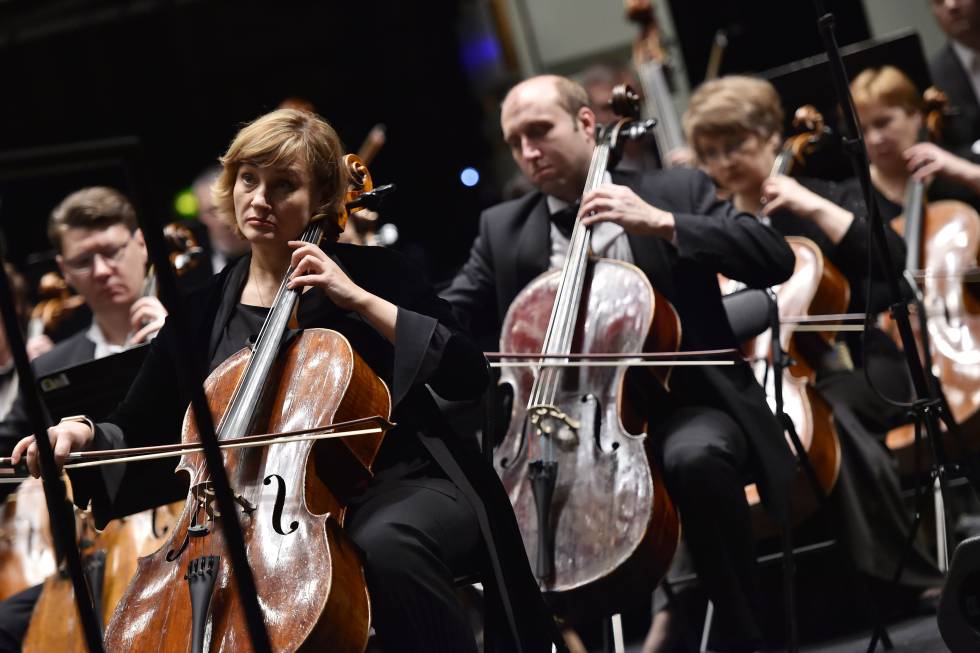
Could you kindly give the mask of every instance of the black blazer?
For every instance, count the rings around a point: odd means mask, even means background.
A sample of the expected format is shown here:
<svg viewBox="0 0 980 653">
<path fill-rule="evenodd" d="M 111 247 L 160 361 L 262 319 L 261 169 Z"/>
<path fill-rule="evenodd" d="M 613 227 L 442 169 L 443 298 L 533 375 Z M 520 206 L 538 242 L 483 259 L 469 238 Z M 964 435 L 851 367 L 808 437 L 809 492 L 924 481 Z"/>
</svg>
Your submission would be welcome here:
<svg viewBox="0 0 980 653">
<path fill-rule="evenodd" d="M 57 343 L 52 349 L 33 360 L 32 365 L 36 377 L 40 377 L 60 369 L 93 360 L 95 353 L 95 343 L 86 337 L 87 329 L 83 330 Z M 8 414 L 0 424 L 0 455 L 9 456 L 13 448 L 20 439 L 34 431 L 30 422 L 22 396 L 18 394 Z"/>
<path fill-rule="evenodd" d="M 947 43 L 930 61 L 930 70 L 933 83 L 948 95 L 950 115 L 946 118 L 943 137 L 943 145 L 960 156 L 976 161 L 980 161 L 980 156 L 972 152 L 971 147 L 980 137 L 980 103 L 967 72 L 963 67 L 951 44 Z"/>
<path fill-rule="evenodd" d="M 449 399 L 473 399 L 481 396 L 488 379 L 485 356 L 458 327 L 448 304 L 437 298 L 416 268 L 391 250 L 338 244 L 331 249 L 331 257 L 358 285 L 398 306 L 395 346 L 356 314 L 339 309 L 316 287 L 302 295 L 297 315 L 301 327 L 328 327 L 341 332 L 375 372 L 387 383 L 392 395 L 393 421 L 400 425 L 388 434 L 379 459 L 391 442 L 396 448 L 400 438 L 420 443 L 474 507 L 490 556 L 490 568 L 483 580 L 500 589 L 505 602 L 497 606 L 526 651 L 549 651 L 554 630 L 531 573 L 510 504 L 496 475 L 472 444 L 456 436 L 446 427 L 426 387 Z M 190 395 L 179 380 L 176 365 L 178 350 L 185 351 L 199 371 L 208 369 L 225 326 L 239 300 L 250 262 L 247 255 L 188 296 L 182 312 L 192 340 L 180 343 L 169 319 L 152 344 L 145 362 L 126 399 L 105 423 L 97 424 L 96 448 L 151 445 L 176 441 Z M 91 498 L 97 523 L 110 516 L 117 498 L 137 491 L 125 484 L 125 472 L 112 465 L 99 472 L 76 470 L 71 473 L 76 502 L 83 506 Z M 141 479 L 147 505 L 159 505 L 176 486 L 172 478 Z"/>
<path fill-rule="evenodd" d="M 682 351 L 734 347 L 736 343 L 722 305 L 717 273 L 756 287 L 766 287 L 786 280 L 793 271 L 794 256 L 783 238 L 750 215 L 736 212 L 730 204 L 717 199 L 714 186 L 705 174 L 681 168 L 649 173 L 613 172 L 614 182 L 627 185 L 650 204 L 673 213 L 676 221 L 676 246 L 656 237 L 628 236 L 635 263 L 674 306 L 682 324 Z M 497 338 L 505 314 L 515 296 L 533 279 L 548 268 L 551 248 L 549 214 L 543 194 L 536 192 L 486 210 L 481 217 L 478 234 L 468 260 L 442 296 L 451 302 L 461 322 L 487 343 L 487 334 Z M 678 367 L 672 372 L 672 401 L 715 407 L 734 417 L 751 443 L 764 501 L 776 519 L 788 517 L 788 488 L 795 472 L 795 460 L 786 446 L 782 430 L 767 405 L 764 394 L 747 365 L 728 367 Z"/>
</svg>

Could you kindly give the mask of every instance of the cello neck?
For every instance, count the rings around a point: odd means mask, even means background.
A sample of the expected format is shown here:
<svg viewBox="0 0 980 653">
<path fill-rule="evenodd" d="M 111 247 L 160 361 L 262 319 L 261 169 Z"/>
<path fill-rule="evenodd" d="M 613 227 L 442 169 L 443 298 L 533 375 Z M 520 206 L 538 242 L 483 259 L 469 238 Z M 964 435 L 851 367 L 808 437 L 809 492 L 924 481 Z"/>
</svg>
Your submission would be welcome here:
<svg viewBox="0 0 980 653">
<path fill-rule="evenodd" d="M 906 259 L 906 269 L 912 271 L 921 269 L 920 259 L 922 244 L 922 234 L 925 197 L 924 182 L 910 178 L 906 188 L 904 204 L 906 221 L 904 233 L 907 246 Z"/>
<path fill-rule="evenodd" d="M 784 149 L 777 156 L 770 172 L 770 177 L 774 177 L 782 175 L 788 175 L 791 170 L 793 162 L 793 153 Z"/>
<path fill-rule="evenodd" d="M 549 322 L 549 327 L 545 338 L 544 353 L 551 354 L 570 353 L 579 302 L 584 287 L 587 263 L 591 240 L 591 228 L 583 225 L 580 219 L 576 219 L 570 239 L 569 246 L 563 266 L 561 279 L 556 299 Z M 604 143 L 595 146 L 584 190 L 584 194 L 602 185 L 609 158 L 609 146 Z"/>
<path fill-rule="evenodd" d="M 287 283 L 294 269 L 291 265 L 282 280 L 272 305 L 252 348 L 252 354 L 232 398 L 218 432 L 218 439 L 241 437 L 249 433 L 261 405 L 270 372 L 276 360 L 282 343 L 299 298 L 300 290 L 287 288 Z M 304 242 L 319 243 L 322 233 L 322 227 L 319 222 L 311 222 L 300 238 Z"/>
</svg>

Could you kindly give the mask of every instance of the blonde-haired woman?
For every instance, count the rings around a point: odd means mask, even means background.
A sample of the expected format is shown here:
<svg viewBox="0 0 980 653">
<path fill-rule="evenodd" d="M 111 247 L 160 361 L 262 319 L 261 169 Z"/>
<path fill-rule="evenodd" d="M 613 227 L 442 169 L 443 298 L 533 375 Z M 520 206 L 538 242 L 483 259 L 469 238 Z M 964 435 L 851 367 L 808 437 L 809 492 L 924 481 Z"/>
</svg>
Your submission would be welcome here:
<svg viewBox="0 0 980 653">
<path fill-rule="evenodd" d="M 474 399 L 481 394 L 489 378 L 483 353 L 459 330 L 447 304 L 438 298 L 410 264 L 389 250 L 332 243 L 339 232 L 336 216 L 348 181 L 341 167 L 342 147 L 332 127 L 313 113 L 285 108 L 260 117 L 240 131 L 221 160 L 224 169 L 213 189 L 218 208 L 249 244 L 251 251 L 190 297 L 187 306 L 194 341 L 180 344 L 169 324 L 161 331 L 128 397 L 107 421 L 92 428 L 81 422 L 63 422 L 48 431 L 60 465 L 68 451 L 172 442 L 180 433 L 180 423 L 190 398 L 178 382 L 175 364 L 178 348 L 185 350 L 211 371 L 258 332 L 287 270 L 294 266 L 288 287 L 303 290 L 296 314 L 301 328 L 322 327 L 338 330 L 391 390 L 395 428 L 387 436 L 377 458 L 371 483 L 349 494 L 345 530 L 362 551 L 375 628 L 385 651 L 454 652 L 477 651 L 468 619 L 454 592 L 454 577 L 481 569 L 485 549 L 477 512 L 490 508 L 498 547 L 512 541 L 508 583 L 521 603 L 512 606 L 516 628 L 526 650 L 545 650 L 551 628 L 533 620 L 543 612 L 506 499 L 492 471 L 446 430 L 426 386 L 447 399 Z M 313 215 L 328 215 L 327 237 L 322 247 L 297 241 Z M 74 484 L 76 501 L 108 499 L 87 479 L 79 477 Z M 33 474 L 38 472 L 36 446 L 30 437 L 19 442 L 13 457 L 24 457 Z M 106 487 L 118 492 L 118 477 L 104 471 Z M 296 570 L 298 575 L 319 570 Z"/>
</svg>

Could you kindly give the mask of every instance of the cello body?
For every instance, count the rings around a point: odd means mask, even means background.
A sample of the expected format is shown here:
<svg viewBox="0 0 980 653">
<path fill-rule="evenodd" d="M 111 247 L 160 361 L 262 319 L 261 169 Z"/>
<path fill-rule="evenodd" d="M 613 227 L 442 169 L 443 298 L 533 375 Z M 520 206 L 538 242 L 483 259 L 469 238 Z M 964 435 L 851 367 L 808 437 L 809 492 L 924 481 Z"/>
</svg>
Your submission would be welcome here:
<svg viewBox="0 0 980 653">
<path fill-rule="evenodd" d="M 914 273 L 921 273 L 921 288 L 932 361 L 932 372 L 940 382 L 953 418 L 973 447 L 980 436 L 980 304 L 980 280 L 965 278 L 975 273 L 980 262 L 980 217 L 972 207 L 960 201 L 946 200 L 928 203 L 922 220 Z M 906 425 L 889 432 L 886 443 L 903 459 L 910 457 L 909 450 L 914 439 L 914 426 Z M 907 218 L 892 220 L 892 226 L 909 241 L 909 235 L 905 233 L 908 222 Z M 923 340 L 919 334 L 919 320 L 913 317 L 912 325 L 921 349 Z"/>
<path fill-rule="evenodd" d="M 371 435 L 355 438 L 285 443 L 267 447 L 222 451 L 245 537 L 247 558 L 253 571 L 272 648 L 276 651 L 318 650 L 363 652 L 369 632 L 369 603 L 358 553 L 342 531 L 344 508 L 335 491 L 344 484 L 366 481 L 383 435 Z M 190 495 L 168 541 L 158 551 L 140 560 L 136 574 L 108 624 L 105 639 L 106 651 L 185 651 L 238 652 L 252 649 L 225 545 L 203 454 L 186 454 L 176 469 L 191 475 Z M 252 431 L 279 432 L 320 426 L 357 417 L 390 414 L 390 392 L 338 332 L 322 329 L 307 329 L 285 347 L 275 365 Z M 214 421 L 219 425 L 253 352 L 245 348 L 216 367 L 204 384 Z M 185 443 L 199 440 L 191 409 L 187 409 L 182 438 Z M 203 605 L 196 603 L 189 588 L 196 583 L 214 583 Z"/>
<path fill-rule="evenodd" d="M 138 557 L 151 553 L 163 543 L 181 508 L 179 503 L 152 509 L 112 521 L 101 532 L 94 529 L 90 514 L 80 513 L 81 535 L 79 542 L 83 564 L 89 584 L 97 601 L 96 611 L 105 625 L 136 570 Z M 26 653 L 43 653 L 47 651 L 58 651 L 86 653 L 87 649 L 70 579 L 61 571 L 45 579 L 42 592 L 33 611 L 22 649 Z"/>
<path fill-rule="evenodd" d="M 29 478 L 22 482 L 15 492 L 9 495 L 4 503 L 0 531 L 0 600 L 4 600 L 25 589 L 41 583 L 57 569 L 54 543 L 44 496 L 42 480 Z"/>
<path fill-rule="evenodd" d="M 649 368 L 628 370 L 628 363 L 613 367 L 586 366 L 562 370 L 555 403 L 560 410 L 582 423 L 578 431 L 564 430 L 552 435 L 558 468 L 548 527 L 554 550 L 554 573 L 545 577 L 537 570 L 541 589 L 552 594 L 565 618 L 585 609 L 591 615 L 615 610 L 636 597 L 628 590 L 651 591 L 666 571 L 680 536 L 678 518 L 657 470 L 650 464 L 644 408 L 630 401 L 630 385 L 636 382 L 659 383 L 667 378 L 650 376 Z M 677 350 L 681 327 L 671 305 L 654 291 L 645 275 L 634 265 L 600 258 L 589 262 L 572 349 L 576 353 L 621 353 Z M 513 387 L 514 401 L 507 433 L 494 455 L 494 464 L 513 505 L 530 561 L 539 557 L 540 523 L 528 463 L 542 457 L 542 440 L 528 430 L 526 408 L 537 373 L 529 367 L 505 368 L 501 382 Z M 500 342 L 501 351 L 532 354 L 541 353 L 562 273 L 554 269 L 537 277 L 515 298 L 506 315 Z"/>
<path fill-rule="evenodd" d="M 833 333 L 795 332 L 794 325 L 783 323 L 780 329 L 780 345 L 792 358 L 793 364 L 783 371 L 783 410 L 789 417 L 812 464 L 821 488 L 827 495 L 836 483 L 841 461 L 840 445 L 830 405 L 814 388 L 816 357 L 833 348 Z M 792 316 L 831 315 L 845 312 L 850 300 L 850 288 L 846 279 L 823 255 L 819 247 L 811 239 L 795 236 L 786 236 L 787 241 L 795 256 L 794 273 L 774 290 L 777 298 L 780 320 Z M 752 360 L 756 378 L 765 390 L 770 407 L 775 411 L 775 393 L 771 362 L 772 333 L 768 330 L 751 340 L 747 353 Z M 798 473 L 793 488 L 794 517 L 801 519 L 818 506 L 804 474 Z M 759 495 L 756 487 L 750 484 L 745 492 L 751 506 L 759 504 Z M 756 520 L 757 529 L 764 518 L 760 514 Z M 787 445 L 794 448 L 787 434 Z"/>
</svg>

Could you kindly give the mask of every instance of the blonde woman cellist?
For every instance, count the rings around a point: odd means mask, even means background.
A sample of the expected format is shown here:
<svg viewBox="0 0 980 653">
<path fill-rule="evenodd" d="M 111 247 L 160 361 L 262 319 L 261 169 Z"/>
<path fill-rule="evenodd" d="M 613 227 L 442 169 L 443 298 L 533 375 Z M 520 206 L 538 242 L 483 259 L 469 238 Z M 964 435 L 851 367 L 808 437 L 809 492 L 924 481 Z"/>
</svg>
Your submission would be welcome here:
<svg viewBox="0 0 980 653">
<path fill-rule="evenodd" d="M 447 305 L 438 300 L 414 268 L 389 250 L 335 244 L 338 226 L 330 217 L 323 248 L 296 240 L 315 214 L 337 215 L 349 180 L 341 167 L 341 144 L 332 127 L 314 113 L 283 108 L 260 117 L 240 130 L 222 159 L 223 171 L 213 189 L 219 213 L 249 242 L 249 253 L 191 296 L 188 307 L 194 342 L 177 343 L 173 331 L 165 325 L 124 404 L 94 431 L 83 422 L 63 422 L 48 431 L 60 462 L 69 451 L 174 442 L 189 398 L 175 378 L 176 348 L 185 348 L 210 370 L 244 346 L 261 324 L 286 270 L 295 266 L 288 286 L 303 289 L 296 316 L 300 327 L 325 327 L 339 331 L 390 389 L 396 427 L 388 435 L 375 462 L 373 479 L 347 497 L 349 510 L 344 529 L 361 551 L 376 631 L 385 650 L 456 653 L 476 650 L 475 639 L 453 589 L 454 576 L 481 568 L 484 545 L 478 514 L 505 501 L 489 470 L 481 474 L 478 458 L 442 427 L 425 385 L 449 399 L 478 398 L 486 383 L 486 364 L 481 352 L 458 329 Z M 508 570 L 509 588 L 521 588 L 522 572 L 532 593 L 513 609 L 523 650 L 547 649 L 549 625 L 534 622 L 541 608 L 525 564 Z M 36 447 L 30 437 L 19 442 L 13 457 L 24 458 L 33 473 L 37 473 Z M 507 521 L 491 508 L 497 542 L 507 540 Z M 76 484 L 76 500 L 88 500 L 81 477 Z M 324 570 L 296 569 L 297 578 Z M 474 496 L 471 483 L 479 486 L 486 499 Z M 102 475 L 112 488 L 111 470 Z"/>
</svg>

